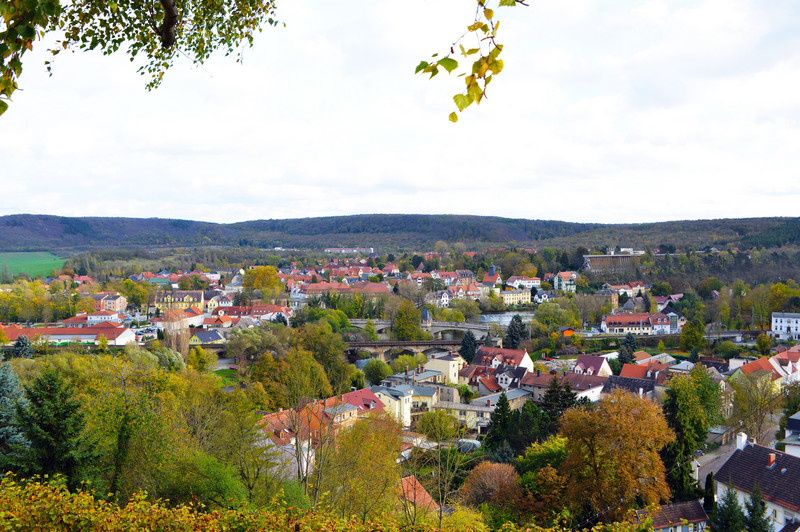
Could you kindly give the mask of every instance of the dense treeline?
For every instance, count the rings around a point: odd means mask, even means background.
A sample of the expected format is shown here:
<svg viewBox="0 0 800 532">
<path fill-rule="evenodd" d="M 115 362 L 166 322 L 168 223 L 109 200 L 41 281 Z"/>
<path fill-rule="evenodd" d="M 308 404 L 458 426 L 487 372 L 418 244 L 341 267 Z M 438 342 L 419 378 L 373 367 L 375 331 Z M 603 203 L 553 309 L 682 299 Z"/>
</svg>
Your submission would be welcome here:
<svg viewBox="0 0 800 532">
<path fill-rule="evenodd" d="M 473 249 L 488 246 L 520 245 L 525 247 L 542 246 L 602 248 L 655 246 L 670 241 L 679 247 L 700 249 L 710 246 L 768 247 L 797 243 L 797 220 L 769 218 L 681 221 L 640 224 L 597 224 L 457 215 L 365 215 L 279 220 L 263 220 L 226 224 L 218 224 L 185 220 L 118 218 L 72 218 L 44 215 L 15 215 L 0 217 L 0 248 L 7 250 L 80 250 L 117 247 L 140 247 L 147 248 L 201 246 L 283 248 L 365 247 L 400 250 L 431 249 L 436 241 L 464 242 Z"/>
</svg>

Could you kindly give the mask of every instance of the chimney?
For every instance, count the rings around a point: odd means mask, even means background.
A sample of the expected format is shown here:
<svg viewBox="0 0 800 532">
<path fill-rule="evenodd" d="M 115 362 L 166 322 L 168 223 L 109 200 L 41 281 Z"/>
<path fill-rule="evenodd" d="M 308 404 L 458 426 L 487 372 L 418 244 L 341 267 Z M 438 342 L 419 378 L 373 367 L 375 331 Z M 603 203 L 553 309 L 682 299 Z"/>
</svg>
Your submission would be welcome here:
<svg viewBox="0 0 800 532">
<path fill-rule="evenodd" d="M 537 369 L 536 371 L 536 375 L 537 377 L 541 376 L 541 369 Z"/>
<path fill-rule="evenodd" d="M 407 377 L 408 373 L 408 368 L 406 365 L 405 370 L 405 374 Z"/>
<path fill-rule="evenodd" d="M 488 400 L 486 402 L 486 406 L 489 407 L 491 406 L 490 402 L 492 401 Z"/>
<path fill-rule="evenodd" d="M 740 450 L 744 449 L 747 443 L 747 436 L 744 432 L 739 432 L 736 437 L 736 450 Z"/>
<path fill-rule="evenodd" d="M 770 468 L 774 467 L 776 460 L 776 454 L 774 453 L 770 453 L 768 457 L 768 462 L 767 467 Z"/>
</svg>

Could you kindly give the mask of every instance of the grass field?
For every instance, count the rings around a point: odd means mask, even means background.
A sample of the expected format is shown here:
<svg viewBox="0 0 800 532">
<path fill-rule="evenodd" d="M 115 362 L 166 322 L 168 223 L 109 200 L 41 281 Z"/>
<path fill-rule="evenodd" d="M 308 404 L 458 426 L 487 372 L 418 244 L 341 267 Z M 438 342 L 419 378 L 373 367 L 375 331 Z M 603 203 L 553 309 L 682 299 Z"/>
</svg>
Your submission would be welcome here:
<svg viewBox="0 0 800 532">
<path fill-rule="evenodd" d="M 48 276 L 52 269 L 60 270 L 63 266 L 66 260 L 47 252 L 8 252 L 4 253 L 0 253 L 0 264 L 6 263 L 9 270 L 12 275 L 23 272 L 33 277 L 39 275 L 44 276 Z"/>
</svg>

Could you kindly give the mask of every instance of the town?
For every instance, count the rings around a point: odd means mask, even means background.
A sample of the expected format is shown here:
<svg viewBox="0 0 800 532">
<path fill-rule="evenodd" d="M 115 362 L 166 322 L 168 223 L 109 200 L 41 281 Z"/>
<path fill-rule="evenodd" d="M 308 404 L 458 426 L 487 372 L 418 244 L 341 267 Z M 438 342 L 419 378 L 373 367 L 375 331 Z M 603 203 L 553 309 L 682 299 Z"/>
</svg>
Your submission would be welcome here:
<svg viewBox="0 0 800 532">
<path fill-rule="evenodd" d="M 318 253 L 276 249 L 268 260 L 247 260 L 227 266 L 195 264 L 148 271 L 106 266 L 86 255 L 70 259 L 62 270 L 37 279 L 3 271 L 0 313 L 4 362 L 0 374 L 0 466 L 19 475 L 62 475 L 69 491 L 89 479 L 122 506 L 141 493 L 177 506 L 197 501 L 209 508 L 261 507 L 282 496 L 287 507 L 321 509 L 364 524 L 391 516 L 401 528 L 500 530 L 503 526 L 583 529 L 614 522 L 657 530 L 756 530 L 790 532 L 800 529 L 800 330 L 800 287 L 794 281 L 746 282 L 734 275 L 702 276 L 702 265 L 739 261 L 745 251 L 609 248 L 602 251 L 504 248 L 475 251 L 442 242 L 426 253 L 377 253 L 371 248 L 328 248 Z"/>
</svg>

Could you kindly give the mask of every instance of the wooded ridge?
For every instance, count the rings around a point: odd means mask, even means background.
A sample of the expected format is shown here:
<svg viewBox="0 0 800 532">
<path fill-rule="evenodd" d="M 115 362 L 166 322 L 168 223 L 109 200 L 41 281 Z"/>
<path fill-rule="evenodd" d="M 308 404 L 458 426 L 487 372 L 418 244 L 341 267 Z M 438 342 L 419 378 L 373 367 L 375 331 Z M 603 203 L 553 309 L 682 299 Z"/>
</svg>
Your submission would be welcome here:
<svg viewBox="0 0 800 532">
<path fill-rule="evenodd" d="M 463 215 L 378 214 L 272 220 L 258 220 L 226 224 L 161 218 L 80 217 L 21 214 L 0 217 L 0 251 L 60 250 L 64 251 L 122 247 L 224 246 L 273 248 L 278 246 L 317 249 L 328 247 L 368 247 L 397 250 L 432 249 L 436 241 L 463 242 L 469 249 L 495 245 L 528 247 L 553 246 L 585 246 L 591 249 L 620 246 L 641 248 L 663 244 L 700 249 L 711 246 L 769 247 L 796 244 L 800 241 L 800 218 L 756 218 L 680 221 L 633 224 L 600 224 Z"/>
</svg>

